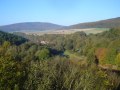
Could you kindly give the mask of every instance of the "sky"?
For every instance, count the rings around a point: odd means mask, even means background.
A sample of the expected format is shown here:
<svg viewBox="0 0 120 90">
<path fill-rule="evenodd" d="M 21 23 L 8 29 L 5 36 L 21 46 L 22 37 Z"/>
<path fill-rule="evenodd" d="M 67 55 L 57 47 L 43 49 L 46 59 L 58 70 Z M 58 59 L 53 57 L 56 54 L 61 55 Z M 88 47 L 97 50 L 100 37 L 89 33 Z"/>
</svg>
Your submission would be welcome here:
<svg viewBox="0 0 120 90">
<path fill-rule="evenodd" d="M 96 21 L 101 20 L 118 17 L 120 17 L 120 0 L 0 0 L 0 25 L 5 25 L 14 23 L 27 22 L 48 22 L 61 25 L 70 25 L 79 23 Z"/>
</svg>

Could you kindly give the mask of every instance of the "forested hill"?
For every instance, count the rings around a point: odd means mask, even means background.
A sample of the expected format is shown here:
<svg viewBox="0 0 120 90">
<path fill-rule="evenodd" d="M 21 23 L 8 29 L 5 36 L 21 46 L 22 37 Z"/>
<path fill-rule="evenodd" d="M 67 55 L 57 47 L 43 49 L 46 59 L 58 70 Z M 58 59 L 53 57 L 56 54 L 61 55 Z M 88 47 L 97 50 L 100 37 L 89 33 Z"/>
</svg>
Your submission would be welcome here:
<svg viewBox="0 0 120 90">
<path fill-rule="evenodd" d="M 109 28 L 120 27 L 120 17 L 116 18 L 115 18 L 104 20 L 94 22 L 82 23 L 74 25 L 72 25 L 66 28 L 71 29 L 77 29 L 90 28 Z"/>
<path fill-rule="evenodd" d="M 0 29 L 4 31 L 11 32 L 13 32 L 18 31 L 16 32 L 20 31 L 18 32 L 23 31 L 36 31 L 49 30 L 58 29 L 62 27 L 61 25 L 54 24 L 50 23 L 36 22 L 25 22 L 23 23 L 17 23 L 8 25 L 0 26 Z"/>
<path fill-rule="evenodd" d="M 28 41 L 28 40 L 19 36 L 18 36 L 8 33 L 1 31 L 0 32 L 0 43 L 1 45 L 4 41 L 8 41 L 12 44 L 19 45 L 27 41 Z"/>
</svg>

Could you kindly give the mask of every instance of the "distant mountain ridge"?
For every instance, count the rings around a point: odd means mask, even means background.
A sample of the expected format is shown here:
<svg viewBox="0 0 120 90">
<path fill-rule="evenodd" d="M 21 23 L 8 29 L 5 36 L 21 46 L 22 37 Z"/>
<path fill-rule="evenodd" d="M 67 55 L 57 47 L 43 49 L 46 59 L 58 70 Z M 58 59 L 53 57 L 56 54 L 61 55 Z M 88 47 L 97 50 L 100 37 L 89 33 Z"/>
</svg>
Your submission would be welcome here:
<svg viewBox="0 0 120 90">
<path fill-rule="evenodd" d="M 2 30 L 8 32 L 22 31 L 35 31 L 33 30 L 38 31 L 47 30 L 58 29 L 62 27 L 63 27 L 63 26 L 55 24 L 42 22 L 25 22 L 21 23 L 17 23 L 8 25 L 0 26 L 0 30 Z"/>
<path fill-rule="evenodd" d="M 94 22 L 81 23 L 79 24 L 72 25 L 66 28 L 71 29 L 78 29 L 91 28 L 109 28 L 120 27 L 120 17 L 116 18 L 114 18 L 110 19 L 102 20 Z"/>
<path fill-rule="evenodd" d="M 40 22 L 29 22 L 17 23 L 8 25 L 0 26 L 0 30 L 8 32 L 16 32 L 29 31 L 33 31 L 31 32 L 38 31 L 49 30 L 53 30 L 68 29 L 79 29 L 94 28 L 107 28 L 120 27 L 120 17 L 116 18 L 115 18 L 103 20 L 94 22 L 81 23 L 73 25 L 68 26 L 64 26 L 50 23 Z"/>
</svg>

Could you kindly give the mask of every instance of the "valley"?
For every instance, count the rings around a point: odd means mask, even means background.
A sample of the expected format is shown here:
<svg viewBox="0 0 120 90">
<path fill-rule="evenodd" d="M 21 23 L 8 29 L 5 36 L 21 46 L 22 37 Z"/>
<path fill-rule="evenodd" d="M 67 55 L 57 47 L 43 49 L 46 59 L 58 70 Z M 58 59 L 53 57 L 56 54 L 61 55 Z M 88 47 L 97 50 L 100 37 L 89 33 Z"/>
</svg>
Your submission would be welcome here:
<svg viewBox="0 0 120 90">
<path fill-rule="evenodd" d="M 34 28 L 29 29 L 28 26 L 31 28 L 31 23 L 27 23 L 27 27 L 22 26 L 22 29 L 18 28 L 21 27 L 21 24 L 17 24 L 18 30 L 16 28 L 12 27 L 14 30 L 10 29 L 8 32 L 9 27 L 5 28 L 0 31 L 0 78 L 0 90 L 30 90 L 33 88 L 32 90 L 53 90 L 55 87 L 55 90 L 74 90 L 76 87 L 76 90 L 87 90 L 100 90 L 97 88 L 102 88 L 102 90 L 119 90 L 120 86 L 120 75 L 119 77 L 120 71 L 120 27 L 106 28 L 99 28 L 101 27 L 95 28 L 71 28 L 64 27 L 56 28 L 56 24 L 55 27 L 53 27 L 57 29 L 48 29 L 38 30 Z M 72 85 L 71 82 L 75 82 Z M 37 28 L 39 28 L 39 24 L 38 26 Z"/>
<path fill-rule="evenodd" d="M 120 0 L 0 0 L 0 90 L 120 90 Z"/>
</svg>

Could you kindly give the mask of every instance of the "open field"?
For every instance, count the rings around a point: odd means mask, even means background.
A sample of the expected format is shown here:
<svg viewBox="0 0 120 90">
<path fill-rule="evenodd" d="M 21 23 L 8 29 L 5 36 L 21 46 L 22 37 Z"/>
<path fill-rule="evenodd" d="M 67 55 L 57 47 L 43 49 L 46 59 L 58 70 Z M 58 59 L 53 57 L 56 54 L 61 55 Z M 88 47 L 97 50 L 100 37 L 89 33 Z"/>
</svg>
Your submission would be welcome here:
<svg viewBox="0 0 120 90">
<path fill-rule="evenodd" d="M 32 32 L 34 31 L 28 32 L 23 32 L 30 35 L 38 35 L 51 34 L 71 34 L 76 32 L 83 31 L 87 34 L 94 33 L 92 34 L 100 33 L 109 29 L 104 28 L 90 28 L 88 29 L 70 29 L 66 30 L 68 29 L 60 30 L 50 30 L 40 31 L 36 31 Z"/>
</svg>

